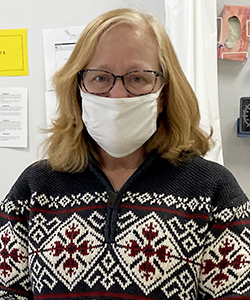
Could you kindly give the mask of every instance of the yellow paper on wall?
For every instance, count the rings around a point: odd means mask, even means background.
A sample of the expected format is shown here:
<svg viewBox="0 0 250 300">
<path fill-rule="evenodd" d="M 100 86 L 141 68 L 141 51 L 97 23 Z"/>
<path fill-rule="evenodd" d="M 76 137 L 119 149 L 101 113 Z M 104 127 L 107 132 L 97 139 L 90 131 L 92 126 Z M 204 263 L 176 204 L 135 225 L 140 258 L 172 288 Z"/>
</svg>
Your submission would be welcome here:
<svg viewBox="0 0 250 300">
<path fill-rule="evenodd" d="M 27 35 L 27 29 L 7 29 L 5 30 L 0 30 L 0 76 L 20 76 L 29 74 L 28 65 L 28 58 Z"/>
</svg>

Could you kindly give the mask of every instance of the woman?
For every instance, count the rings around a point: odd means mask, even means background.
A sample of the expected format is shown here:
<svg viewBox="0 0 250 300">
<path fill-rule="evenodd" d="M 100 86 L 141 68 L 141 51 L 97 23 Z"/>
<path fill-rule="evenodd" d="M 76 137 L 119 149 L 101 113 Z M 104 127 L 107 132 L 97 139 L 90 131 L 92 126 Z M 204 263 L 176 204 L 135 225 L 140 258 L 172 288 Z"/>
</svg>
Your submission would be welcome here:
<svg viewBox="0 0 250 300">
<path fill-rule="evenodd" d="M 120 9 L 103 14 L 86 27 L 78 41 L 70 58 L 64 66 L 53 78 L 59 102 L 58 118 L 54 123 L 48 143 L 48 159 L 28 167 L 19 178 L 1 205 L 0 234 L 0 271 L 1 299 L 208 299 L 246 299 L 250 296 L 249 279 L 250 274 L 249 227 L 250 206 L 249 201 L 230 172 L 216 163 L 207 161 L 201 157 L 211 148 L 210 136 L 205 134 L 199 127 L 200 118 L 197 100 L 182 71 L 164 28 L 155 18 L 130 9 Z"/>
</svg>

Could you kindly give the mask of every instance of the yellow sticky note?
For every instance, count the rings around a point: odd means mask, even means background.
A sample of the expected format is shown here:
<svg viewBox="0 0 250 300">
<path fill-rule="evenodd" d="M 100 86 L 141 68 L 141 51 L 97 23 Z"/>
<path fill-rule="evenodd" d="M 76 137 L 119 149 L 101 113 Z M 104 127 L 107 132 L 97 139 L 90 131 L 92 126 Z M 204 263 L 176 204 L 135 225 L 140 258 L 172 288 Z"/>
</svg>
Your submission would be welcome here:
<svg viewBox="0 0 250 300">
<path fill-rule="evenodd" d="M 7 29 L 5 30 L 0 30 L 0 76 L 20 76 L 29 74 L 28 65 L 28 58 L 27 35 L 27 29 Z"/>
</svg>

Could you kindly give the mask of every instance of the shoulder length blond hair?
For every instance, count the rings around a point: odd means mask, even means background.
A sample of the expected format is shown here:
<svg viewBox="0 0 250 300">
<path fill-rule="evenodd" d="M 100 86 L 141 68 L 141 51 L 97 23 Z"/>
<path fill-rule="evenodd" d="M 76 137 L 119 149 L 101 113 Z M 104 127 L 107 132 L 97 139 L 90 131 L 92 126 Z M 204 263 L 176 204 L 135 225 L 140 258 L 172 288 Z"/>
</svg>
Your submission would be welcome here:
<svg viewBox="0 0 250 300">
<path fill-rule="evenodd" d="M 158 51 L 159 62 L 166 82 L 162 92 L 162 98 L 163 110 L 158 119 L 158 127 L 157 131 L 146 144 L 146 150 L 149 152 L 154 149 L 164 158 L 173 163 L 177 163 L 187 158 L 190 154 L 204 155 L 209 149 L 209 144 L 210 136 L 205 134 L 200 128 L 200 114 L 196 97 L 185 76 L 181 68 L 168 36 L 163 25 L 154 17 L 150 15 L 146 15 L 136 10 L 128 9 L 118 9 L 103 14 L 91 22 L 83 31 L 76 44 L 70 57 L 63 67 L 56 73 L 53 79 L 58 101 L 58 116 L 49 131 L 50 135 L 46 142 L 47 148 L 46 152 L 53 169 L 61 171 L 74 172 L 82 171 L 87 165 L 91 153 L 98 161 L 98 152 L 95 144 L 88 134 L 84 126 L 81 115 L 81 99 L 79 91 L 77 75 L 78 71 L 86 67 L 92 56 L 96 48 L 99 39 L 103 35 L 111 28 L 119 24 L 126 23 L 133 24 L 147 30 L 148 34 L 153 36 L 156 42 L 156 46 Z"/>
</svg>

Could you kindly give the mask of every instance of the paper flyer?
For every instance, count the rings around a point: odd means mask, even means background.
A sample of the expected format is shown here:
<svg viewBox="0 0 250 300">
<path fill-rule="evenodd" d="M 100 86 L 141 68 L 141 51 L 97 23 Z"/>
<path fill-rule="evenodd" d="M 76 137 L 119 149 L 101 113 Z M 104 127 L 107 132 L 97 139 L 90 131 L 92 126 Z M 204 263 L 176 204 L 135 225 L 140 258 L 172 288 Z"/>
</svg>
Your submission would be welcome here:
<svg viewBox="0 0 250 300">
<path fill-rule="evenodd" d="M 0 147 L 27 147 L 28 134 L 27 125 L 27 88 L 11 88 L 0 88 Z"/>
<path fill-rule="evenodd" d="M 0 30 L 0 76 L 20 76 L 29 74 L 28 63 L 28 58 L 27 35 L 27 29 L 7 29 L 5 30 Z"/>
</svg>

